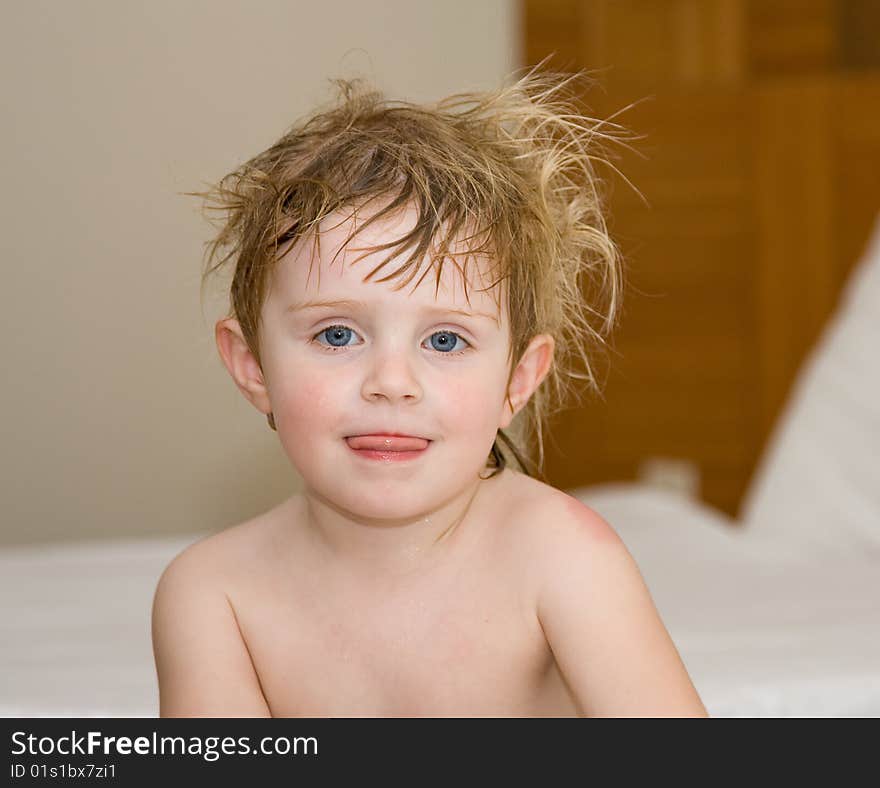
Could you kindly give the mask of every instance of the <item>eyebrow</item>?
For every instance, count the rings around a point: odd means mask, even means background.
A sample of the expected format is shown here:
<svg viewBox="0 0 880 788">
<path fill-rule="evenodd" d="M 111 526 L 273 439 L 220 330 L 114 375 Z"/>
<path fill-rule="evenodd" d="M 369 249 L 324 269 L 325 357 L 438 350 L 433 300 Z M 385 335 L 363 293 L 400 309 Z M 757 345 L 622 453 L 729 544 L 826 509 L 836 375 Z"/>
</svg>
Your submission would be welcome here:
<svg viewBox="0 0 880 788">
<path fill-rule="evenodd" d="M 322 300 L 292 303 L 284 312 L 292 312 L 325 307 L 341 307 L 353 309 L 366 309 L 368 305 L 361 301 L 349 299 L 341 299 L 337 300 Z M 450 307 L 436 306 L 438 307 L 425 307 L 425 311 L 437 314 L 456 314 L 468 317 L 481 317 L 489 319 L 499 325 L 499 320 L 497 316 L 483 312 L 475 311 L 471 312 Z"/>
</svg>

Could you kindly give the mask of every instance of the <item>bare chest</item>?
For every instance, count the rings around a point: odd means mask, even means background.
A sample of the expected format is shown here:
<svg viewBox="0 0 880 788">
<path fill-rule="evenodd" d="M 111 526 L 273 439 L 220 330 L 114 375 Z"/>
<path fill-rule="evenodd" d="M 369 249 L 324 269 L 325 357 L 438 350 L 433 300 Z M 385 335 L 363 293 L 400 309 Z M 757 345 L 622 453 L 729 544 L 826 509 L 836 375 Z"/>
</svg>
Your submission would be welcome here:
<svg viewBox="0 0 880 788">
<path fill-rule="evenodd" d="M 280 582 L 239 594 L 235 601 L 239 623 L 273 716 L 564 716 L 577 713 L 535 616 L 518 592 L 516 584 L 495 576 L 493 584 L 458 576 L 386 594 L 337 594 L 317 586 L 286 587 Z"/>
</svg>

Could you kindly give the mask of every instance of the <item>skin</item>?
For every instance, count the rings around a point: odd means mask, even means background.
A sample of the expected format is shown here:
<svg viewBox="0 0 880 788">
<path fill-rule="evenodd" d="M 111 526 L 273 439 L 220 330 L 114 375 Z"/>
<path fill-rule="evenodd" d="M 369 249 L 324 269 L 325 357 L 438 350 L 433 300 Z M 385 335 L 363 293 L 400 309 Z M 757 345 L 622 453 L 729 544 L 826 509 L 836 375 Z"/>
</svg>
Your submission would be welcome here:
<svg viewBox="0 0 880 788">
<path fill-rule="evenodd" d="M 332 262 L 354 219 L 329 222 L 310 277 L 311 247 L 295 246 L 286 253 L 264 307 L 260 336 L 262 368 L 250 352 L 236 320 L 221 320 L 215 328 L 220 356 L 243 395 L 262 413 L 273 413 L 282 447 L 303 479 L 304 489 L 268 512 L 191 545 L 171 562 L 158 583 L 153 606 L 153 639 L 163 716 L 707 716 L 630 554 L 609 524 L 570 495 L 508 468 L 490 480 L 480 478 L 497 429 L 507 427 L 551 369 L 553 339 L 536 335 L 517 364 L 508 390 L 509 318 L 477 281 L 468 304 L 454 268 L 448 265 L 435 299 L 433 272 L 413 289 L 394 290 L 398 282 L 362 281 L 384 253 L 374 253 L 355 262 L 358 252 L 348 247 Z M 344 436 L 382 430 L 419 435 L 433 440 L 424 455 L 410 463 L 367 462 L 348 449 Z M 400 237 L 416 218 L 409 210 L 370 228 L 354 242 L 361 247 Z M 313 298 L 363 300 L 364 310 L 337 307 L 296 314 L 286 307 Z M 497 319 L 429 312 L 439 307 L 484 312 Z M 334 334 L 325 330 L 336 324 L 351 330 Z"/>
<path fill-rule="evenodd" d="M 468 287 L 469 305 L 456 268 L 445 264 L 437 298 L 433 271 L 413 289 L 394 290 L 400 282 L 361 281 L 388 253 L 375 251 L 354 262 L 361 253 L 342 245 L 355 220 L 338 214 L 324 223 L 319 254 L 311 271 L 313 246 L 297 245 L 284 256 L 264 307 L 261 335 L 262 370 L 248 349 L 237 320 L 219 321 L 215 334 L 222 359 L 243 395 L 262 413 L 272 412 L 282 447 L 304 481 L 307 521 L 316 546 L 370 582 L 370 578 L 417 571 L 436 559 L 445 535 L 458 526 L 480 486 L 480 476 L 498 429 L 506 428 L 549 371 L 555 342 L 550 335 L 535 336 L 515 369 L 509 390 L 513 410 L 505 399 L 508 374 L 509 330 L 506 308 L 499 309 L 487 288 L 487 261 L 480 261 L 477 287 Z M 431 438 L 428 455 L 412 463 L 367 463 L 353 457 L 343 438 L 348 435 L 386 431 Z M 361 248 L 399 237 L 414 226 L 417 214 L 411 207 L 392 220 L 369 226 L 351 243 Z M 288 312 L 289 305 L 317 299 L 364 301 L 366 310 L 337 307 Z M 334 350 L 324 330 L 335 324 L 350 328 Z M 490 317 L 431 313 L 445 308 L 484 313 Z M 460 338 L 437 332 L 456 332 Z"/>
</svg>

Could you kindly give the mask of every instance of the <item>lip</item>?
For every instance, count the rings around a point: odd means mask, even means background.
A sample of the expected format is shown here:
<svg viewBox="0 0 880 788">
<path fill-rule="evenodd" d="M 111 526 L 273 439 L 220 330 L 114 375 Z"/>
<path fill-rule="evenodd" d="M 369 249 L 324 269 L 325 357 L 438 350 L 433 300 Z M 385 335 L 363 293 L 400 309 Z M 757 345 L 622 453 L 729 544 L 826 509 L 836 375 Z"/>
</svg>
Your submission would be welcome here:
<svg viewBox="0 0 880 788">
<path fill-rule="evenodd" d="M 348 436 L 345 438 L 358 437 L 394 437 L 415 438 L 423 440 L 431 440 L 423 436 L 393 432 L 384 432 L 376 433 L 370 432 L 372 433 L 360 433 Z"/>
<path fill-rule="evenodd" d="M 392 463 L 412 461 L 426 454 L 433 441 L 426 438 L 419 438 L 428 442 L 424 449 L 400 451 L 402 450 L 374 449 L 357 449 L 353 448 L 346 437 L 345 442 L 350 451 L 359 458 L 371 461 L 379 461 L 387 463 Z M 348 437 L 358 437 L 395 438 L 417 438 L 420 436 L 414 436 L 398 433 L 367 433 Z"/>
</svg>

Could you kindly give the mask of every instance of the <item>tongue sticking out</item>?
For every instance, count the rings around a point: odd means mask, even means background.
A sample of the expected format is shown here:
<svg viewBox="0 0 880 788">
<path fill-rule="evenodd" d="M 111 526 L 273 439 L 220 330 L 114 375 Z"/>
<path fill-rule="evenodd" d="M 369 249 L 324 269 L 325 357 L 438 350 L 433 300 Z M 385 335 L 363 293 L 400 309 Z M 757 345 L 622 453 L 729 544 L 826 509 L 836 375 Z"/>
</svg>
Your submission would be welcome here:
<svg viewBox="0 0 880 788">
<path fill-rule="evenodd" d="M 381 436 L 355 436 L 346 439 L 351 448 L 381 451 L 415 451 L 425 449 L 429 441 L 420 438 Z"/>
</svg>

